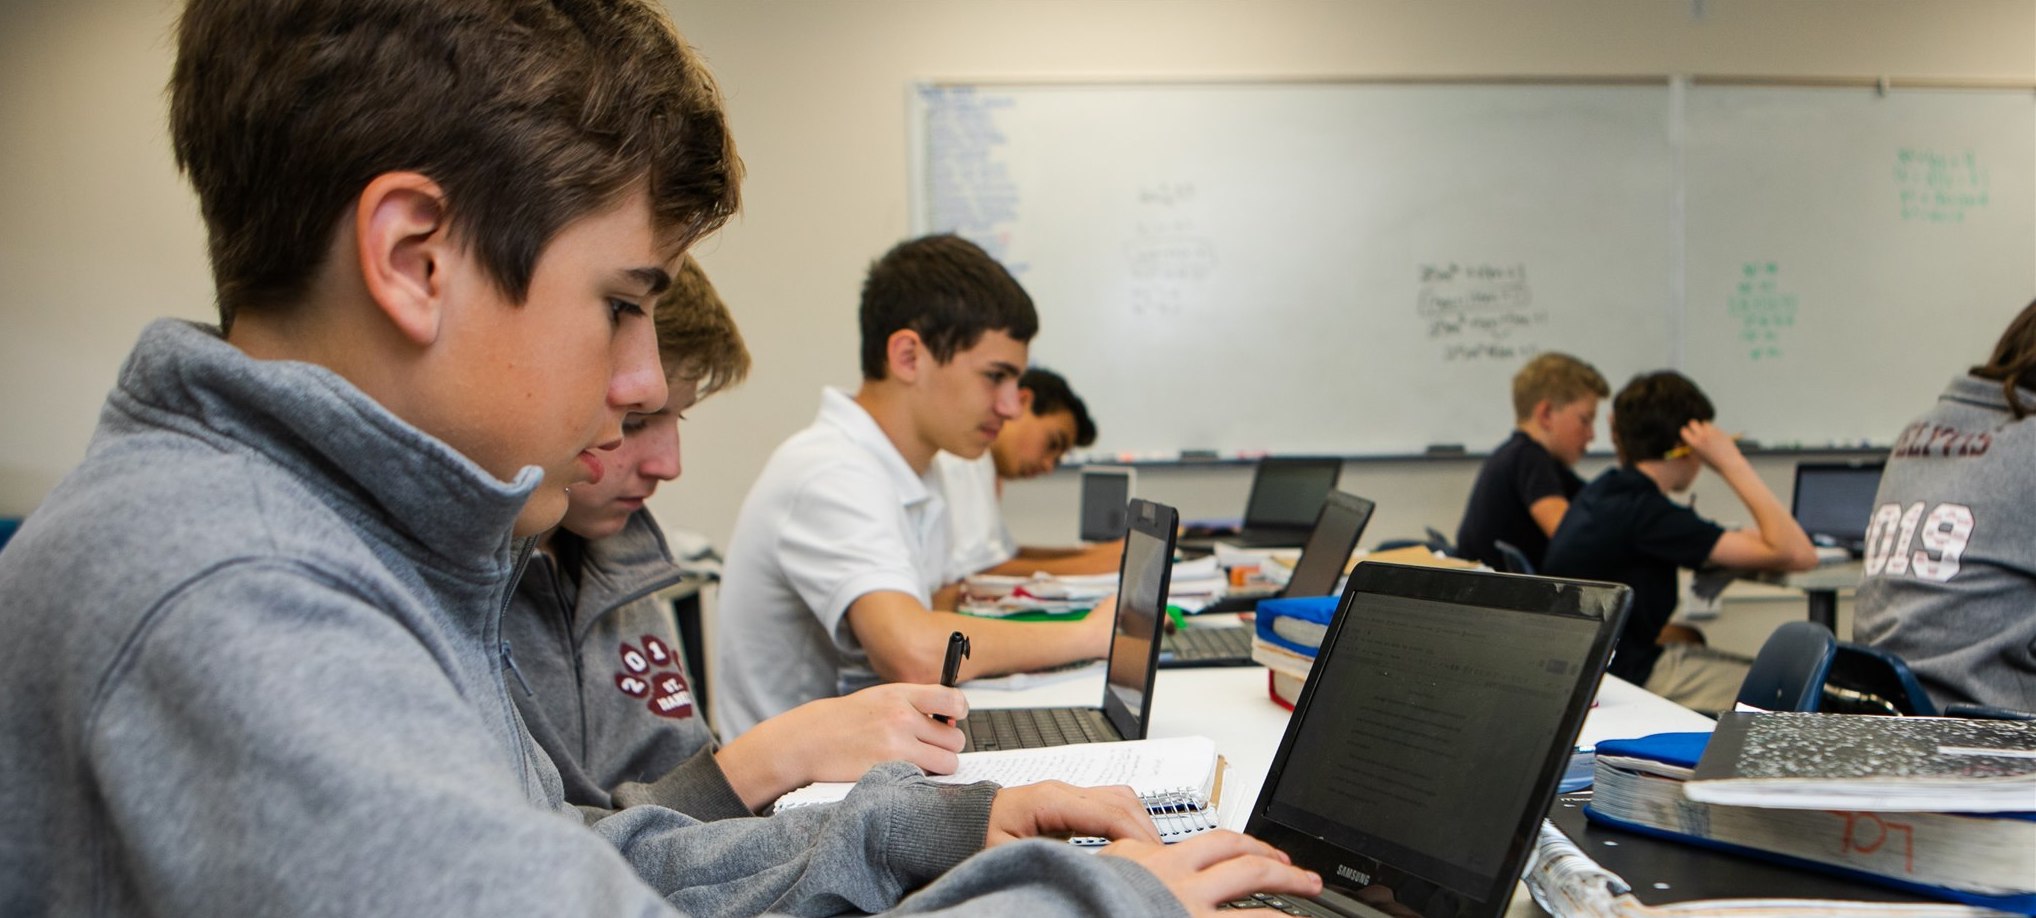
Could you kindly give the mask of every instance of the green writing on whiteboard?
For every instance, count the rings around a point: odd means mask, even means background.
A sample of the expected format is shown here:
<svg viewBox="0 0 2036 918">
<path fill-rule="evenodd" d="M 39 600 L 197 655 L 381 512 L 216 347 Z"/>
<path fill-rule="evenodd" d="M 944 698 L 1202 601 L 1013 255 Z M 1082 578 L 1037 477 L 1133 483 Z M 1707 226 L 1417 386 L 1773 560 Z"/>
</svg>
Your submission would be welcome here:
<svg viewBox="0 0 2036 918">
<path fill-rule="evenodd" d="M 1733 293 L 1727 299 L 1729 313 L 1739 324 L 1738 341 L 1751 362 L 1778 361 L 1783 355 L 1784 332 L 1795 325 L 1798 307 L 1797 296 L 1780 288 L 1778 264 L 1769 260 L 1743 263 Z"/>
<path fill-rule="evenodd" d="M 1901 148 L 1896 153 L 1893 175 L 1900 203 L 1901 216 L 1906 221 L 1934 223 L 1963 223 L 1969 212 L 1986 207 L 1990 201 L 1990 175 L 1973 150 L 1953 153 L 1917 148 Z"/>
</svg>

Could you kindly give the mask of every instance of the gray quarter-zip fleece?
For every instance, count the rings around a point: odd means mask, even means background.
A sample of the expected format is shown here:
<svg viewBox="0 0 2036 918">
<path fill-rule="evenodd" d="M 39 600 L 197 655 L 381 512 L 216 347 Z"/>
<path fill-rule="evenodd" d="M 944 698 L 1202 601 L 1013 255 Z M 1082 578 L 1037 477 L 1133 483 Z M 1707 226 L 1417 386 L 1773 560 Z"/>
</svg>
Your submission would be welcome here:
<svg viewBox="0 0 2036 918">
<path fill-rule="evenodd" d="M 895 766 L 874 771 L 843 806 L 703 824 L 662 807 L 635 807 L 588 826 L 562 799 L 558 772 L 532 742 L 507 694 L 498 624 L 514 571 L 510 524 L 539 476 L 529 468 L 507 485 L 392 415 L 333 373 L 304 363 L 251 360 L 203 326 L 165 320 L 147 328 L 109 397 L 85 461 L 51 493 L 0 558 L 0 915 L 485 915 L 822 914 L 889 909 L 976 915 L 1181 914 L 1154 877 L 1135 865 L 1042 841 L 1003 846 L 946 869 L 982 838 L 982 823 L 927 826 L 899 817 L 929 795 L 953 794 L 959 812 L 981 813 L 969 798 L 988 789 L 934 789 Z"/>
<path fill-rule="evenodd" d="M 539 552 L 524 570 L 503 619 L 503 634 L 530 689 L 511 692 L 528 728 L 561 772 L 567 802 L 606 811 L 644 803 L 665 806 L 704 821 L 751 815 L 713 758 L 717 742 L 693 693 L 694 675 L 685 666 L 684 647 L 670 610 L 654 595 L 682 579 L 649 510 L 637 510 L 618 533 L 592 542 L 561 530 L 551 537 L 561 546 L 558 558 Z M 577 560 L 577 578 L 567 569 L 569 557 Z"/>
</svg>

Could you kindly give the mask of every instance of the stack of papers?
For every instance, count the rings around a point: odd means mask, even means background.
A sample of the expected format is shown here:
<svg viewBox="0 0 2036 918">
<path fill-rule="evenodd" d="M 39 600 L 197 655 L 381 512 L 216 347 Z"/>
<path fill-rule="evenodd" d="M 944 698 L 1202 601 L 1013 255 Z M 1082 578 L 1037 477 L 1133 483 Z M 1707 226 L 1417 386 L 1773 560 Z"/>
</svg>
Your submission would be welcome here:
<svg viewBox="0 0 2036 918">
<path fill-rule="evenodd" d="M 1040 573 L 1027 577 L 976 574 L 962 582 L 960 611 L 978 616 L 1003 617 L 1025 613 L 1070 614 L 1084 612 L 1117 589 L 1118 574 L 1056 575 Z M 1173 566 L 1169 603 L 1188 611 L 1196 611 L 1223 595 L 1226 584 L 1213 556 L 1177 563 Z"/>
</svg>

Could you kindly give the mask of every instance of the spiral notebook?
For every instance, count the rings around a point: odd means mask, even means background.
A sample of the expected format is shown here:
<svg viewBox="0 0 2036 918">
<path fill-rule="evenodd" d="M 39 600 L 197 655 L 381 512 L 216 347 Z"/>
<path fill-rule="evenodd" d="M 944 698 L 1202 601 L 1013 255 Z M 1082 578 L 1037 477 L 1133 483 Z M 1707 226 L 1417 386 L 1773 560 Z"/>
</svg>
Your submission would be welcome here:
<svg viewBox="0 0 2036 918">
<path fill-rule="evenodd" d="M 1042 748 L 963 753 L 955 774 L 928 776 L 934 782 L 959 785 L 988 780 L 1008 787 L 1055 779 L 1081 787 L 1127 785 L 1144 801 L 1163 840 L 1170 843 L 1216 828 L 1221 766 L 1213 741 L 1203 736 L 1183 737 L 1066 745 Z M 854 785 L 845 781 L 809 784 L 778 798 L 776 810 L 841 801 Z M 1077 838 L 1076 844 L 1101 844 L 1104 840 Z"/>
</svg>

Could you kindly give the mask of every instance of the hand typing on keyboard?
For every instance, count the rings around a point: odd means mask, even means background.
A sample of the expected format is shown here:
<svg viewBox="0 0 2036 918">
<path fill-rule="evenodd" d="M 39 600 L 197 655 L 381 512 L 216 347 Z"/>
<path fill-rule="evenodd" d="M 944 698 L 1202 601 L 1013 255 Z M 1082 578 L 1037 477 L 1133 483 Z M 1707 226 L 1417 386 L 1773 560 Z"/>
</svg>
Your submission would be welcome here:
<svg viewBox="0 0 2036 918">
<path fill-rule="evenodd" d="M 1159 845 L 1160 837 L 1142 801 L 1126 786 L 1079 787 L 1056 781 L 1002 788 L 992 803 L 985 847 L 1025 838 L 1085 836 L 1135 840 Z"/>
<path fill-rule="evenodd" d="M 1293 866 L 1285 854 L 1250 836 L 1220 829 L 1170 846 L 1144 841 L 1120 841 L 1102 849 L 1102 854 L 1125 857 L 1153 872 L 1194 916 L 1214 916 L 1221 904 L 1262 891 L 1276 895 L 1313 896 L 1322 891 L 1320 876 Z"/>
</svg>

